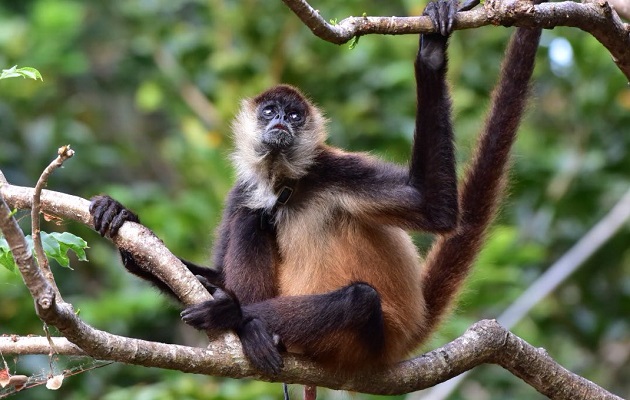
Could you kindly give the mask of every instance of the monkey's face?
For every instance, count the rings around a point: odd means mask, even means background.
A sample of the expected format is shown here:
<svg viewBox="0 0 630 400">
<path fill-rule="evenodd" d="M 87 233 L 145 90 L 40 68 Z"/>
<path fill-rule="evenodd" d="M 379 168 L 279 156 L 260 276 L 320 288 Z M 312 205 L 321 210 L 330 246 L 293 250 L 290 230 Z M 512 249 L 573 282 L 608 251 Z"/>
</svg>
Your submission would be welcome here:
<svg viewBox="0 0 630 400">
<path fill-rule="evenodd" d="M 240 110 L 232 124 L 235 142 L 235 151 L 232 156 L 239 176 L 247 180 L 256 179 L 262 175 L 267 176 L 271 166 L 276 172 L 295 178 L 304 174 L 318 153 L 318 149 L 326 140 L 326 120 L 319 109 L 315 106 L 297 89 L 289 85 L 277 85 L 257 96 L 243 101 Z"/>
<path fill-rule="evenodd" d="M 288 148 L 293 144 L 295 137 L 299 132 L 299 129 L 303 126 L 305 119 L 304 110 L 291 104 L 283 104 L 282 102 L 272 101 L 258 107 L 257 116 L 262 132 L 261 143 L 273 150 L 282 150 Z"/>
<path fill-rule="evenodd" d="M 290 88 L 284 86 L 280 86 L 264 93 L 256 99 L 256 114 L 260 143 L 269 150 L 274 151 L 283 151 L 293 146 L 296 139 L 301 134 L 306 121 L 308 117 L 308 106 L 301 95 Z"/>
</svg>

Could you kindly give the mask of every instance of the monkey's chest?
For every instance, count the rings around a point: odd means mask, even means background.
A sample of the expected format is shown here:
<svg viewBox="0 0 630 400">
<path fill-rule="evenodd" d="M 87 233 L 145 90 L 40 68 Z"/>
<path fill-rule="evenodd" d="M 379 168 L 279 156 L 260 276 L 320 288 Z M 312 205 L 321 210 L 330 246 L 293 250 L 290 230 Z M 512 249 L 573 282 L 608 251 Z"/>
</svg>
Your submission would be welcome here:
<svg viewBox="0 0 630 400">
<path fill-rule="evenodd" d="M 366 282 L 377 288 L 388 288 L 396 284 L 392 280 L 406 279 L 405 285 L 410 284 L 417 290 L 416 280 L 419 275 L 419 257 L 408 235 L 402 229 L 366 224 L 346 214 L 331 211 L 327 212 L 320 209 L 307 210 L 284 219 L 277 227 L 280 261 L 277 267 L 279 294 L 283 296 L 312 294 L 328 292 L 358 281 Z"/>
<path fill-rule="evenodd" d="M 341 271 L 339 267 L 341 259 L 347 257 L 347 254 L 339 254 L 338 245 L 341 238 L 337 229 L 331 222 L 325 210 L 317 212 L 311 209 L 288 215 L 277 225 L 278 245 L 280 256 L 280 262 L 277 268 L 278 287 L 282 296 L 321 293 L 343 286 L 343 276 L 338 276 Z M 346 246 L 347 251 L 352 250 Z"/>
</svg>

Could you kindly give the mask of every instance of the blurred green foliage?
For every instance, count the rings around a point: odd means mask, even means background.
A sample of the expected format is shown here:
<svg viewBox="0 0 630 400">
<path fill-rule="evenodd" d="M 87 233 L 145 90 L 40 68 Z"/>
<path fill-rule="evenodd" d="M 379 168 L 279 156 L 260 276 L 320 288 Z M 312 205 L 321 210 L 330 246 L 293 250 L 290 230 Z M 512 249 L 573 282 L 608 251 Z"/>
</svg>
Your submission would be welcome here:
<svg viewBox="0 0 630 400">
<path fill-rule="evenodd" d="M 418 37 L 365 36 L 354 50 L 317 40 L 280 1 L 176 0 L 81 1 L 77 0 L 26 0 L 0 2 L 0 68 L 26 64 L 41 71 L 44 82 L 16 79 L 0 81 L 0 167 L 11 183 L 32 186 L 59 146 L 70 143 L 77 153 L 49 182 L 49 188 L 86 197 L 106 192 L 136 211 L 177 255 L 202 263 L 207 260 L 225 194 L 233 182 L 233 173 L 226 157 L 230 150 L 230 121 L 241 99 L 279 82 L 296 84 L 326 110 L 330 121 L 330 143 L 352 150 L 369 151 L 392 161 L 407 162 L 415 110 L 412 63 Z M 533 101 L 516 147 L 510 195 L 455 313 L 426 348 L 435 347 L 462 333 L 469 324 L 481 318 L 494 317 L 601 218 L 630 185 L 630 90 L 604 48 L 594 38 L 574 29 L 557 28 L 544 33 L 536 70 Z M 535 346 L 545 347 L 564 366 L 627 398 L 630 394 L 630 231 L 626 227 L 514 330 Z M 202 345 L 204 339 L 178 321 L 178 308 L 124 271 L 111 244 L 76 223 L 45 226 L 46 231 L 68 230 L 88 240 L 90 264 L 73 262 L 74 271 L 57 267 L 55 271 L 63 296 L 81 310 L 81 317 L 101 330 L 153 340 Z M 67 379 L 59 393 L 37 387 L 18 394 L 14 398 L 65 399 L 238 399 L 281 398 L 282 385 L 218 379 L 123 365 L 113 365 Z M 498 26 L 456 32 L 451 39 L 449 76 L 452 82 L 460 166 L 467 160 L 483 118 L 510 30 Z M 18 276 L 0 267 L 0 334 L 42 334 L 42 326 L 33 311 L 31 299 Z M 452 399 L 540 398 L 535 391 L 498 367 L 479 367 Z M 386 2 L 349 0 L 312 2 L 327 20 L 354 15 L 418 15 L 425 5 L 407 0 Z M 7 359 L 13 371 L 34 375 L 47 371 L 47 357 Z M 562 64 L 550 49 L 567 38 L 573 56 Z M 429 240 L 419 236 L 422 247 Z M 63 370 L 64 359 L 55 364 Z"/>
</svg>

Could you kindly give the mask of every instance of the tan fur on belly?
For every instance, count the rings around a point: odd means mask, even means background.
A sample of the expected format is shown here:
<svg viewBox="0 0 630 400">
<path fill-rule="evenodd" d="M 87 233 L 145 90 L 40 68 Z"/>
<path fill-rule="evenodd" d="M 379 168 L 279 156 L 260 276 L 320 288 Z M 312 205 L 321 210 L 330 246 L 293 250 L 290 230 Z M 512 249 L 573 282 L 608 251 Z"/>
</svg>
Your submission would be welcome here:
<svg viewBox="0 0 630 400">
<path fill-rule="evenodd" d="M 413 340 L 423 328 L 416 325 L 424 319 L 425 310 L 420 279 L 421 260 L 408 234 L 400 228 L 360 222 L 349 214 L 333 210 L 329 201 L 326 208 L 322 206 L 326 199 L 321 199 L 297 212 L 284 214 L 278 233 L 281 261 L 278 267 L 279 291 L 281 296 L 291 296 L 326 293 L 356 282 L 365 282 L 374 287 L 381 296 L 385 327 L 386 343 L 390 354 L 401 358 L 413 349 Z M 327 209 L 329 213 L 322 213 L 322 209 Z"/>
</svg>

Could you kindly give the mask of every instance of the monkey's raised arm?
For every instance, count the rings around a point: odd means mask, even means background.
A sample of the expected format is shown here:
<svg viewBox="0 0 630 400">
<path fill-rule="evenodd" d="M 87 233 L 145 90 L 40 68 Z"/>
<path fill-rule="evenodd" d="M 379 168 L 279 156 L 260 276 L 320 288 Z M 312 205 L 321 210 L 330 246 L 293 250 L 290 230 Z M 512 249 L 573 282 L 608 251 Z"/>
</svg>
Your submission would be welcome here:
<svg viewBox="0 0 630 400">
<path fill-rule="evenodd" d="M 341 205 L 349 211 L 372 219 L 379 223 L 400 225 L 408 229 L 435 232 L 448 232 L 456 226 L 458 218 L 458 205 L 457 184 L 451 115 L 451 103 L 446 82 L 446 49 L 455 13 L 456 2 L 440 0 L 428 4 L 424 14 L 435 18 L 437 8 L 451 18 L 433 22 L 441 32 L 420 36 L 418 52 L 415 61 L 415 69 L 417 101 L 414 140 L 408 171 L 364 155 L 325 151 L 320 158 L 318 175 L 333 175 L 321 178 L 322 182 L 335 182 L 341 195 Z"/>
<path fill-rule="evenodd" d="M 414 140 L 409 171 L 409 184 L 420 192 L 421 211 L 434 226 L 434 230 L 448 229 L 456 226 L 458 215 L 458 200 L 454 148 L 454 137 L 451 116 L 451 103 L 446 82 L 446 72 L 447 68 L 446 49 L 453 22 L 451 17 L 441 28 L 441 32 L 428 35 L 421 35 L 419 39 L 419 50 L 414 64 L 416 81 L 417 101 Z M 443 7 L 456 8 L 456 2 L 439 1 L 428 4 L 423 15 L 435 16 L 430 8 Z M 448 15 L 455 15 L 454 8 Z M 434 26 L 439 26 L 438 21 L 434 21 Z"/>
</svg>

